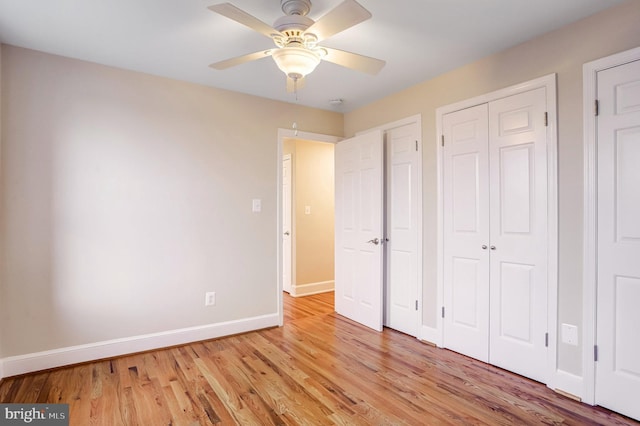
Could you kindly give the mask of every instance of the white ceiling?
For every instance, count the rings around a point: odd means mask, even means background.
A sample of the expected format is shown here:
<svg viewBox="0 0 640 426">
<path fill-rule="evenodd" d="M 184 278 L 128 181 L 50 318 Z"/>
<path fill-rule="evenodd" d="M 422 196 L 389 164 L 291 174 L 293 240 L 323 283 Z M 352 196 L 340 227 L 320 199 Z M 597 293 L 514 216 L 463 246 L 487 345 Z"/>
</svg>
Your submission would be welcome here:
<svg viewBox="0 0 640 426">
<path fill-rule="evenodd" d="M 0 42 L 98 63 L 319 108 L 346 112 L 470 62 L 517 44 L 622 2 L 616 0 L 358 0 L 374 17 L 324 41 L 323 45 L 383 59 L 388 63 L 376 77 L 324 62 L 306 79 L 306 85 L 298 94 L 298 99 L 286 91 L 284 75 L 269 57 L 221 72 L 208 67 L 209 63 L 272 47 L 271 40 L 235 22 L 208 10 L 206 6 L 223 2 L 214 0 L 0 0 Z M 271 25 L 282 13 L 279 0 L 229 0 L 236 6 Z M 316 20 L 343 0 L 314 0 L 310 17 Z M 344 99 L 342 106 L 330 106 L 331 99 Z"/>
</svg>

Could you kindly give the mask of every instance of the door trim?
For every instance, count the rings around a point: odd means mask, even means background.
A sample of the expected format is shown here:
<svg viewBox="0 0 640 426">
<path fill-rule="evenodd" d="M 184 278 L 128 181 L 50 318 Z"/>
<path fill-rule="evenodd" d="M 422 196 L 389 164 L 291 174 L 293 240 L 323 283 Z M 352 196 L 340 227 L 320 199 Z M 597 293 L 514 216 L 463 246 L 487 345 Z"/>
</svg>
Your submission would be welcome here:
<svg viewBox="0 0 640 426">
<path fill-rule="evenodd" d="M 638 47 L 590 62 L 583 65 L 583 97 L 584 171 L 583 264 L 583 305 L 582 362 L 583 368 L 582 387 L 577 389 L 584 402 L 593 405 L 595 404 L 595 364 L 593 352 L 596 341 L 597 275 L 597 238 L 597 161 L 595 104 L 597 92 L 597 73 L 606 69 L 632 62 L 640 59 L 640 47 Z"/>
<path fill-rule="evenodd" d="M 547 309 L 547 321 L 549 337 L 548 343 L 546 385 L 554 389 L 557 377 L 557 346 L 558 266 L 558 201 L 557 152 L 557 77 L 554 73 L 545 76 L 462 101 L 436 108 L 437 173 L 437 282 L 436 299 L 439 305 L 436 310 L 436 328 L 426 327 L 431 341 L 441 348 L 443 344 L 443 334 L 444 330 L 441 310 L 444 305 L 444 253 L 443 210 L 444 206 L 443 191 L 443 148 L 441 142 L 443 136 L 442 119 L 444 115 L 456 111 L 542 87 L 546 89 L 546 110 L 548 114 L 547 140 L 548 194 L 548 204 L 547 208 L 548 230 L 547 255 L 548 271 L 547 278 L 548 286 Z"/>
<path fill-rule="evenodd" d="M 281 236 L 283 232 L 282 209 L 282 163 L 284 139 L 291 138 L 331 143 L 335 144 L 344 138 L 330 135 L 309 132 L 305 132 L 292 129 L 278 128 L 277 137 L 276 170 L 276 213 L 277 217 L 276 224 L 276 234 L 277 254 L 276 258 L 277 266 L 277 284 L 276 288 L 277 294 L 277 308 L 279 320 L 278 325 L 282 326 L 284 322 L 283 299 L 283 277 L 282 264 L 283 248 Z"/>
<path fill-rule="evenodd" d="M 289 291 L 290 295 L 295 286 L 294 279 L 296 273 L 295 264 L 294 232 L 293 231 L 294 227 L 293 200 L 293 186 L 294 180 L 292 174 L 289 177 L 289 187 L 290 215 L 290 228 L 289 243 L 290 247 L 289 272 L 290 277 L 289 280 Z M 293 160 L 291 154 L 284 154 L 282 157 L 283 164 L 287 159 L 289 162 L 290 172 L 293 173 Z M 284 192 L 280 191 L 281 200 L 284 200 Z M 283 275 L 282 286 L 284 292 L 284 273 Z M 278 234 L 282 237 L 283 233 Z M 284 245 L 283 243 L 283 254 L 284 252 Z M 281 211 L 281 215 L 285 213 Z"/>
</svg>

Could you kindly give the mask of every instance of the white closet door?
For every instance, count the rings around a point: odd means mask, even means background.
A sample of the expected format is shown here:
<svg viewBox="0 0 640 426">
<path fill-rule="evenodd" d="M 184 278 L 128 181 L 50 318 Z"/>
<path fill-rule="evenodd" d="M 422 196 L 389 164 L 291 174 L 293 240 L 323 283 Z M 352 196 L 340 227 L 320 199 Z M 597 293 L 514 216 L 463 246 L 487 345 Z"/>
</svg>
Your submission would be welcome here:
<svg viewBox="0 0 640 426">
<path fill-rule="evenodd" d="M 597 89 L 600 106 L 597 135 L 598 179 L 597 242 L 598 269 L 597 282 L 597 332 L 598 360 L 596 364 L 596 403 L 640 420 L 640 201 L 640 60 L 599 72 L 597 76 Z"/>
<path fill-rule="evenodd" d="M 491 102 L 489 108 L 490 213 L 490 363 L 533 379 L 546 382 L 547 283 L 547 164 L 545 114 L 546 97 L 544 87 Z"/>
<path fill-rule="evenodd" d="M 369 133 L 339 142 L 335 149 L 335 306 L 338 313 L 378 331 L 382 331 L 383 308 L 382 304 L 383 288 L 383 199 L 383 140 L 381 130 Z"/>
<path fill-rule="evenodd" d="M 413 123 L 386 131 L 387 172 L 386 234 L 390 241 L 385 243 L 386 251 L 386 270 L 387 274 L 385 299 L 385 325 L 413 336 L 417 336 L 419 320 L 416 302 L 420 299 L 418 276 L 420 264 L 418 257 L 418 245 L 420 240 L 418 232 L 418 206 L 419 198 L 417 181 L 420 154 L 417 148 L 418 132 L 417 123 Z"/>
<path fill-rule="evenodd" d="M 485 104 L 448 114 L 443 117 L 443 128 L 445 141 L 444 152 L 444 288 L 445 307 L 444 326 L 444 346 L 453 350 L 483 361 L 487 362 L 489 354 L 489 246 L 488 125 L 488 106 Z"/>
</svg>

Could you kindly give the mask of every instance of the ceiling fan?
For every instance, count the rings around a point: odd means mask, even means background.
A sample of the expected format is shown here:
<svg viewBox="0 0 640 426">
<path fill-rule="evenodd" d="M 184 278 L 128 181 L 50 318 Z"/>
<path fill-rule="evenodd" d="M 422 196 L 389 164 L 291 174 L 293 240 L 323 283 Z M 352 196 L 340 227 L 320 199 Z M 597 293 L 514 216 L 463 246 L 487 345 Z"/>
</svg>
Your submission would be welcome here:
<svg viewBox="0 0 640 426">
<path fill-rule="evenodd" d="M 281 8 L 285 15 L 276 20 L 273 27 L 269 25 L 229 3 L 216 4 L 208 8 L 213 11 L 248 27 L 272 39 L 276 47 L 213 63 L 209 66 L 215 69 L 222 70 L 251 61 L 271 56 L 280 70 L 287 75 L 287 86 L 290 91 L 297 90 L 301 85 L 303 78 L 314 70 L 321 60 L 331 62 L 352 69 L 373 75 L 377 74 L 385 65 L 385 61 L 337 49 L 319 46 L 318 43 L 330 37 L 370 18 L 372 14 L 355 0 L 346 0 L 316 21 L 307 16 L 311 8 L 311 0 L 281 0 Z"/>
</svg>

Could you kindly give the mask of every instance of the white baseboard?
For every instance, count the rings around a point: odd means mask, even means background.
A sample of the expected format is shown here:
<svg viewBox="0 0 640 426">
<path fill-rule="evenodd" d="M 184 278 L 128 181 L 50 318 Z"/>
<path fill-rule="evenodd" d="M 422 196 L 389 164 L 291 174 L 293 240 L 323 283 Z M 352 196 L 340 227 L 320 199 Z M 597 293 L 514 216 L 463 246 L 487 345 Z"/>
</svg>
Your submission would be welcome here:
<svg viewBox="0 0 640 426">
<path fill-rule="evenodd" d="M 335 287 L 335 282 L 332 280 L 322 282 L 310 283 L 292 286 L 291 296 L 296 297 L 306 296 L 316 294 L 332 291 L 334 291 Z"/>
<path fill-rule="evenodd" d="M 174 330 L 100 342 L 95 343 L 9 357 L 0 360 L 0 378 L 24 374 L 58 367 L 152 350 L 237 334 L 255 330 L 278 326 L 280 316 L 276 313 L 267 315 L 238 320 Z"/>
<path fill-rule="evenodd" d="M 584 382 L 583 377 L 575 375 L 571 373 L 561 370 L 556 370 L 555 379 L 555 389 L 579 398 L 580 400 L 584 400 L 583 395 L 583 390 Z"/>
<path fill-rule="evenodd" d="M 442 345 L 441 338 L 441 333 L 437 328 L 433 328 L 425 325 L 422 325 L 420 332 L 419 339 L 433 344 L 439 347 L 443 346 Z"/>
</svg>

